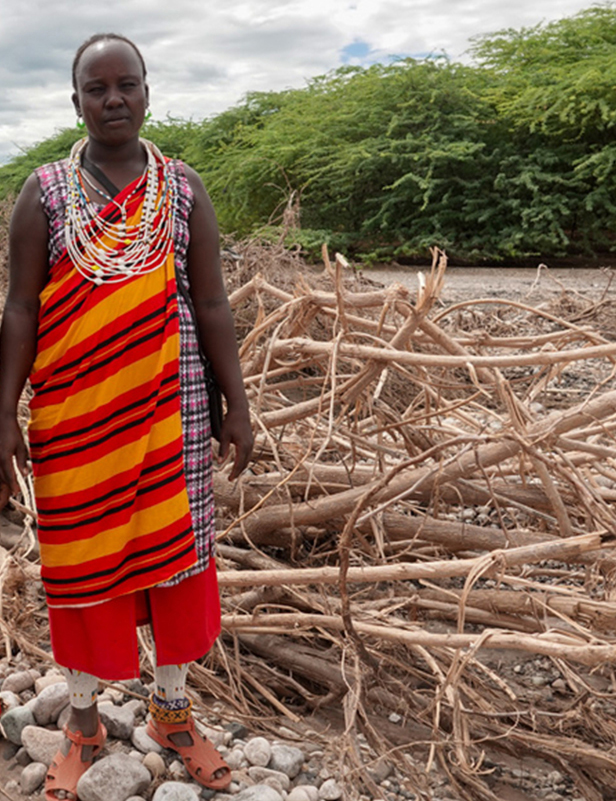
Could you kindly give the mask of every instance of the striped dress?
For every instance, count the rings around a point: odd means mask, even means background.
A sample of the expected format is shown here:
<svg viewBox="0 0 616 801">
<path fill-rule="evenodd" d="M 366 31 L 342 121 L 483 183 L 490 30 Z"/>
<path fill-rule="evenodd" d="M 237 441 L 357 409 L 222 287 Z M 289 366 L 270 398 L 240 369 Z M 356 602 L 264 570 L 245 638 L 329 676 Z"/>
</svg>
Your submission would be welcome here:
<svg viewBox="0 0 616 801">
<path fill-rule="evenodd" d="M 68 200 L 68 161 L 59 161 L 37 169 L 43 207 L 49 222 L 50 283 L 43 293 L 38 352 L 32 376 L 33 388 L 31 446 L 36 485 L 40 490 L 40 538 L 44 581 L 49 603 L 52 640 L 65 640 L 69 612 L 74 626 L 87 629 L 88 619 L 102 621 L 114 603 L 134 594 L 137 612 L 127 617 L 142 618 L 144 607 L 153 619 L 152 604 L 160 588 L 159 629 L 165 607 L 172 608 L 170 590 L 182 588 L 174 597 L 183 603 L 195 580 L 213 573 L 209 566 L 214 540 L 212 473 L 207 395 L 193 322 L 183 299 L 175 293 L 175 276 L 187 286 L 187 256 L 190 214 L 194 199 L 181 162 L 167 162 L 168 177 L 174 186 L 174 264 L 149 276 L 134 278 L 131 287 L 117 291 L 119 321 L 124 293 L 132 294 L 140 310 L 135 330 L 141 331 L 149 308 L 162 301 L 167 311 L 159 344 L 157 328 L 130 342 L 133 328 L 129 318 L 119 326 L 122 337 L 127 333 L 129 344 L 117 349 L 103 322 L 98 340 L 99 315 L 113 327 L 114 289 L 107 293 L 80 279 L 64 252 L 66 208 Z M 130 413 L 132 380 L 141 393 L 141 378 L 134 373 L 152 361 L 160 372 L 148 409 L 155 420 L 152 426 L 155 457 L 145 456 L 132 472 L 129 462 L 142 442 L 134 432 L 137 413 Z M 88 394 L 88 364 L 91 355 L 101 382 L 103 402 L 96 408 L 80 408 Z M 78 390 L 69 403 L 62 399 L 61 371 L 79 373 Z M 128 383 L 126 397 L 106 390 L 105 374 L 121 370 Z M 76 660 L 58 659 L 63 665 L 105 676 L 82 654 Z M 76 310 L 86 309 L 80 332 L 75 338 L 69 326 Z M 164 646 L 171 662 L 187 661 L 195 655 Z M 93 483 L 87 471 L 105 469 L 106 462 L 113 467 L 109 477 Z M 125 665 L 107 669 L 108 677 L 120 678 L 133 670 Z M 45 424 L 59 408 L 65 409 L 50 429 Z M 62 289 L 63 271 L 52 273 L 59 264 L 66 271 L 68 290 Z M 101 355 L 103 346 L 110 349 L 110 370 Z M 140 544 L 124 546 L 123 537 L 136 536 Z M 73 348 L 80 357 L 72 362 L 63 355 Z M 114 485 L 114 470 L 121 475 L 120 489 Z M 61 450 L 60 472 L 52 463 Z M 120 426 L 118 414 L 127 415 L 128 424 Z M 202 648 L 203 637 L 195 636 L 195 649 Z M 217 606 L 210 581 L 209 602 Z M 48 288 L 62 297 L 44 297 Z M 79 299 L 80 286 L 87 297 L 83 304 Z M 146 409 L 141 397 L 133 406 Z M 132 364 L 138 349 L 138 368 Z M 175 441 L 181 449 L 174 458 Z M 62 415 L 75 417 L 66 423 Z"/>
</svg>

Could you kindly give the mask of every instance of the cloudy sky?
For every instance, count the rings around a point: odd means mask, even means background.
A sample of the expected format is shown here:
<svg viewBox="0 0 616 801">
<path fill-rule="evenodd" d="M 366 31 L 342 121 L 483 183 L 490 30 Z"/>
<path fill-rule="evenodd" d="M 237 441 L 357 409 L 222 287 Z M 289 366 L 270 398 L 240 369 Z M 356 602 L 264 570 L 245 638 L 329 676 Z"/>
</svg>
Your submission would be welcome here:
<svg viewBox="0 0 616 801">
<path fill-rule="evenodd" d="M 24 147 L 76 122 L 71 102 L 70 70 L 74 51 L 91 33 L 113 31 L 129 36 L 141 47 L 148 67 L 152 110 L 155 120 L 169 116 L 202 119 L 237 103 L 246 93 L 304 86 L 306 80 L 346 63 L 367 64 L 402 56 L 423 57 L 444 52 L 453 60 L 464 60 L 470 37 L 511 27 L 516 29 L 569 16 L 592 5 L 592 1 L 566 0 L 385 0 L 169 0 L 2 0 L 0 19 L 0 163 Z"/>
</svg>

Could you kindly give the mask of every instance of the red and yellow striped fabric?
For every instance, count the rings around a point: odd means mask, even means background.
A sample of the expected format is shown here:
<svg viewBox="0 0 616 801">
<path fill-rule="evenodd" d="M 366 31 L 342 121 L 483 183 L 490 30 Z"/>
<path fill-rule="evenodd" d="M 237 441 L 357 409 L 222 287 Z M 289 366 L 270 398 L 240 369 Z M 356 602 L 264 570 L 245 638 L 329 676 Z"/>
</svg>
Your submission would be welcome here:
<svg viewBox="0 0 616 801">
<path fill-rule="evenodd" d="M 66 251 L 51 269 L 49 282 L 41 294 L 37 357 L 30 377 L 35 396 L 31 399 L 30 446 L 38 511 L 42 576 L 50 607 L 89 605 L 161 583 L 197 562 L 183 467 L 179 385 L 179 329 L 173 252 L 155 271 L 116 283 L 95 284 L 78 273 Z M 127 209 L 133 220 L 138 219 L 143 205 L 143 186 L 130 185 L 115 199 L 120 203 L 127 198 Z M 112 216 L 118 207 L 111 203 L 100 213 Z"/>
</svg>

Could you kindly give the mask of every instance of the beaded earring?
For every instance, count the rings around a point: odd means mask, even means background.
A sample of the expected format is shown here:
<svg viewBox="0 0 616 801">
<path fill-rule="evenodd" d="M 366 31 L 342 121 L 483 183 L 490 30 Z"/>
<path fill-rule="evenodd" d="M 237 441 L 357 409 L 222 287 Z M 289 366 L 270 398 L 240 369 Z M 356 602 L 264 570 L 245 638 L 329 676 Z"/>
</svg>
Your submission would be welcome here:
<svg viewBox="0 0 616 801">
<path fill-rule="evenodd" d="M 151 118 L 152 117 L 152 113 L 151 110 L 148 109 L 146 114 L 144 118 L 144 123 L 148 122 Z"/>
<path fill-rule="evenodd" d="M 83 120 L 80 115 L 79 115 L 76 122 L 76 127 L 80 130 L 84 130 L 86 126 L 85 127 L 85 123 Z"/>
</svg>

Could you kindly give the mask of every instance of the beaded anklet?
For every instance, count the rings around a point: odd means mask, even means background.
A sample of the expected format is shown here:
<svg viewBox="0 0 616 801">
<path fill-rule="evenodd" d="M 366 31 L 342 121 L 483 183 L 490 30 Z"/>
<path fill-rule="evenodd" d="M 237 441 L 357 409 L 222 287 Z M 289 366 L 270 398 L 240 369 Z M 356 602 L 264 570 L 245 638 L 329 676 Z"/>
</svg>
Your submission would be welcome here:
<svg viewBox="0 0 616 801">
<path fill-rule="evenodd" d="M 165 701 L 153 693 L 150 697 L 149 712 L 152 718 L 158 722 L 170 724 L 177 724 L 184 723 L 191 717 L 192 711 L 192 702 L 186 697 L 169 701 Z"/>
</svg>

